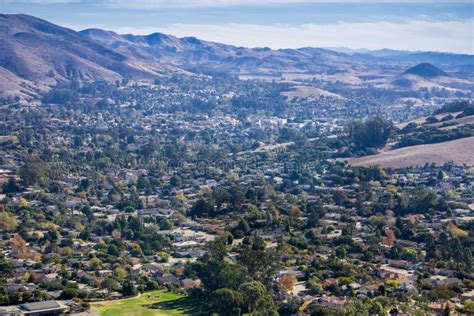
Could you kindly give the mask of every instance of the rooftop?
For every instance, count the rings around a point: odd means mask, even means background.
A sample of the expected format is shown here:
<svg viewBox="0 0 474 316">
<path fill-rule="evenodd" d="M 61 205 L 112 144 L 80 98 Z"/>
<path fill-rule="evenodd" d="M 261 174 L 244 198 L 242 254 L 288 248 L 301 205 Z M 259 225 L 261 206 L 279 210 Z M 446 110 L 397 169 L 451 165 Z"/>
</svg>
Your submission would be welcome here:
<svg viewBox="0 0 474 316">
<path fill-rule="evenodd" d="M 28 303 L 20 305 L 22 312 L 26 314 L 31 313 L 42 311 L 42 312 L 46 311 L 57 310 L 65 309 L 68 307 L 56 301 L 52 300 L 49 301 L 43 301 L 31 303 Z"/>
</svg>

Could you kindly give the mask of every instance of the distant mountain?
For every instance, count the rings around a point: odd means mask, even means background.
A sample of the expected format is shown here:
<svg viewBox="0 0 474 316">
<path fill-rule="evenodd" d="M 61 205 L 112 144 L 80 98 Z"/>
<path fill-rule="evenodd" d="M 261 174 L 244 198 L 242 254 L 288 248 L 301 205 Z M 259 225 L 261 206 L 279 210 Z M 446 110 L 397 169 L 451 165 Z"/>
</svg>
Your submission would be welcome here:
<svg viewBox="0 0 474 316">
<path fill-rule="evenodd" d="M 150 58 L 162 63 L 174 65 L 192 71 L 202 71 L 206 69 L 223 70 L 235 73 L 264 73 L 314 71 L 323 71 L 335 67 L 342 68 L 346 65 L 352 65 L 358 63 L 358 59 L 348 55 L 321 48 L 310 48 L 273 50 L 269 48 L 246 48 L 206 41 L 191 37 L 178 38 L 174 36 L 158 33 L 142 36 L 129 34 L 121 35 L 113 32 L 94 29 L 89 29 L 79 32 L 83 35 L 125 55 L 140 58 Z"/>
<path fill-rule="evenodd" d="M 396 50 L 384 48 L 384 49 L 375 50 L 371 50 L 363 48 L 354 49 L 345 47 L 328 47 L 327 49 L 334 51 L 352 55 L 369 55 L 374 57 L 387 58 L 385 57 L 403 56 L 415 53 L 414 52 L 403 50 Z"/>
<path fill-rule="evenodd" d="M 326 47 L 325 49 L 331 50 L 337 52 L 343 53 L 351 55 L 356 54 L 367 54 L 371 51 L 370 50 L 362 48 L 356 49 L 345 47 Z"/>
<path fill-rule="evenodd" d="M 391 80 L 385 87 L 389 87 L 397 89 L 410 90 L 418 90 L 422 88 L 431 89 L 435 88 L 440 89 L 448 89 L 452 91 L 461 90 L 472 86 L 472 81 L 471 81 L 457 77 L 453 74 L 449 74 L 443 70 L 429 63 L 421 63 L 412 67 L 411 67 Z"/>
<path fill-rule="evenodd" d="M 438 66 L 455 67 L 469 65 L 474 65 L 474 55 L 449 53 L 443 52 L 426 52 L 418 51 L 396 50 L 386 48 L 377 50 L 356 49 L 344 48 L 328 48 L 328 49 L 352 55 L 367 60 L 372 60 L 375 56 L 379 62 L 393 62 L 408 65 L 406 64 L 429 63 L 434 64 Z"/>
<path fill-rule="evenodd" d="M 90 39 L 72 30 L 58 26 L 37 18 L 25 15 L 6 15 L 0 14 L 0 95 L 24 95 L 35 94 L 44 89 L 59 82 L 75 80 L 80 81 L 95 81 L 100 80 L 113 81 L 121 79 L 126 76 L 141 78 L 152 78 L 167 70 L 159 64 L 154 64 L 142 59 L 137 59 L 123 54 L 96 41 Z"/>
<path fill-rule="evenodd" d="M 246 48 L 206 41 L 193 37 L 178 38 L 174 36 L 158 33 L 142 36 L 129 34 L 123 35 L 99 29 L 89 29 L 79 32 L 68 29 L 31 16 L 23 15 L 0 15 L 0 97 L 11 96 L 36 96 L 58 83 L 72 81 L 98 81 L 103 80 L 111 82 L 125 78 L 152 80 L 159 76 L 169 76 L 176 73 L 191 75 L 195 73 L 212 75 L 217 72 L 238 75 L 266 75 L 279 76 L 284 73 L 303 74 L 314 79 L 352 85 L 360 85 L 368 82 L 377 86 L 390 84 L 384 79 L 400 75 L 404 69 L 420 63 L 430 63 L 430 66 L 417 66 L 404 76 L 417 76 L 425 81 L 422 86 L 429 85 L 427 78 L 439 74 L 440 78 L 447 78 L 444 73 L 432 68 L 441 67 L 467 80 L 473 77 L 474 55 L 468 55 L 430 52 L 410 52 L 385 49 L 376 51 L 357 50 L 352 53 L 344 48 L 337 51 L 322 48 L 306 47 L 295 49 Z M 400 76 L 402 86 L 407 83 Z"/>
<path fill-rule="evenodd" d="M 385 49 L 375 50 L 374 50 L 367 52 L 367 54 L 376 57 L 383 58 L 398 57 L 407 56 L 412 54 L 414 53 L 409 51 L 403 50 L 396 50 L 383 48 Z"/>
<path fill-rule="evenodd" d="M 371 56 L 377 57 L 388 62 L 394 62 L 404 64 L 429 63 L 439 66 L 448 67 L 454 67 L 468 65 L 474 65 L 474 55 L 437 52 L 411 52 L 407 51 L 385 50 L 375 51 L 367 53 Z"/>
<path fill-rule="evenodd" d="M 409 74 L 418 76 L 427 79 L 435 78 L 440 76 L 449 77 L 449 75 L 445 72 L 439 68 L 434 66 L 434 65 L 427 63 L 422 63 L 410 68 L 403 73 L 405 74 Z"/>
</svg>

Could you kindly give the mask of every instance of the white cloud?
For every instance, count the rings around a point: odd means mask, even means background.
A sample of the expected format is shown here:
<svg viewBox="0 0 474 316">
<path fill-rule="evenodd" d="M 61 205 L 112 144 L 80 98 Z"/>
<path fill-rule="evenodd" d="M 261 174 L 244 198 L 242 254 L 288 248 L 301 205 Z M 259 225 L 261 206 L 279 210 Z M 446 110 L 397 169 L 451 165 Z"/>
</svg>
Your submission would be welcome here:
<svg viewBox="0 0 474 316">
<path fill-rule="evenodd" d="M 98 27 L 111 29 L 121 34 L 149 34 L 155 32 L 160 32 L 181 37 L 194 36 L 206 40 L 249 47 L 294 48 L 309 46 L 314 47 L 345 47 L 375 49 L 386 48 L 412 50 L 456 52 L 474 54 L 474 19 L 467 20 L 443 21 L 420 20 L 400 22 L 366 22 L 362 23 L 344 22 L 329 24 L 274 25 L 234 24 L 172 24 L 165 27 L 148 27 L 140 28 L 99 26 Z M 71 27 L 77 29 L 81 27 L 76 25 Z"/>
</svg>

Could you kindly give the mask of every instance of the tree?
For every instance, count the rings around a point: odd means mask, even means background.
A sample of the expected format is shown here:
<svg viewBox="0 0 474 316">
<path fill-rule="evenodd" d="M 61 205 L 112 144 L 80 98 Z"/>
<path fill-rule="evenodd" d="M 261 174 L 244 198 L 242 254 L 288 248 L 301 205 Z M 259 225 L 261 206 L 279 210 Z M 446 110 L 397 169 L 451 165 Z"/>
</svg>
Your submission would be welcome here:
<svg viewBox="0 0 474 316">
<path fill-rule="evenodd" d="M 279 261 L 274 253 L 266 250 L 264 241 L 261 237 L 247 238 L 243 242 L 244 247 L 238 259 L 240 263 L 248 269 L 249 274 L 253 280 L 259 281 L 267 286 L 271 286 L 273 283 L 274 277 Z M 246 246 L 244 243 L 250 243 Z"/>
<path fill-rule="evenodd" d="M 90 260 L 89 261 L 89 266 L 91 270 L 98 270 L 102 267 L 102 263 L 101 260 L 96 257 L 94 257 Z"/>
<path fill-rule="evenodd" d="M 69 279 L 71 278 L 71 274 L 67 269 L 65 265 L 61 265 L 61 268 L 59 274 L 61 277 L 61 278 L 65 279 Z"/>
<path fill-rule="evenodd" d="M 133 296 L 137 294 L 137 290 L 136 290 L 135 286 L 131 280 L 128 279 L 124 281 L 124 282 L 122 285 L 122 289 L 121 291 L 122 295 L 126 297 Z"/>
<path fill-rule="evenodd" d="M 213 202 L 203 199 L 199 199 L 193 206 L 190 211 L 189 214 L 191 216 L 202 217 L 206 217 L 210 215 L 214 212 L 215 207 Z"/>
<path fill-rule="evenodd" d="M 308 203 L 306 207 L 306 212 L 308 213 L 307 226 L 309 228 L 314 228 L 319 224 L 319 220 L 325 215 L 325 211 L 322 203 L 320 199 L 317 201 Z"/>
<path fill-rule="evenodd" d="M 60 295 L 60 299 L 69 300 L 74 298 L 78 296 L 78 290 L 74 288 L 71 288 L 67 287 L 62 291 Z"/>
<path fill-rule="evenodd" d="M 398 215 L 402 215 L 410 213 L 417 214 L 422 214 L 426 213 L 432 209 L 443 209 L 443 206 L 438 199 L 435 191 L 431 189 L 424 186 L 421 186 L 410 192 L 404 192 L 398 197 L 397 204 L 395 210 Z"/>
<path fill-rule="evenodd" d="M 150 280 L 146 282 L 145 289 L 146 291 L 150 291 L 155 290 L 159 288 L 159 284 L 155 281 L 154 280 Z"/>
<path fill-rule="evenodd" d="M 239 209 L 241 206 L 243 202 L 245 197 L 243 191 L 236 185 L 232 185 L 229 190 L 229 202 L 233 209 Z"/>
<path fill-rule="evenodd" d="M 116 267 L 118 268 L 115 268 L 113 273 L 116 278 L 120 280 L 123 279 L 125 279 L 127 276 L 127 272 L 124 268 L 120 267 Z"/>
<path fill-rule="evenodd" d="M 451 311 L 448 303 L 447 302 L 443 312 L 443 316 L 449 316 L 451 315 Z"/>
<path fill-rule="evenodd" d="M 115 256 L 116 257 L 120 255 L 120 251 L 118 249 L 116 245 L 112 244 L 108 246 L 107 253 L 112 256 Z"/>
<path fill-rule="evenodd" d="M 18 224 L 16 219 L 13 214 L 12 214 L 9 212 L 3 211 L 5 212 L 0 212 L 0 230 L 10 231 L 14 231 L 16 228 Z"/>
<path fill-rule="evenodd" d="M 391 135 L 393 128 L 393 124 L 390 122 L 380 117 L 375 118 L 371 119 L 364 122 L 353 122 L 349 127 L 349 136 L 353 143 L 355 144 L 356 148 L 362 149 L 373 148 L 379 148 L 384 146 Z"/>
<path fill-rule="evenodd" d="M 68 89 L 60 88 L 56 87 L 44 95 L 43 99 L 42 101 L 46 103 L 57 104 L 66 104 L 75 100 L 75 94 L 72 89 Z"/>
<path fill-rule="evenodd" d="M 14 177 L 10 177 L 8 181 L 3 186 L 3 193 L 6 194 L 13 193 L 17 193 L 21 191 L 21 189 L 19 185 L 17 183 Z"/>
<path fill-rule="evenodd" d="M 220 275 L 221 271 L 225 265 L 224 258 L 227 253 L 224 241 L 220 238 L 215 240 L 208 243 L 208 251 L 200 260 L 194 267 L 200 278 L 205 288 L 206 289 L 211 292 L 224 286 L 221 281 Z"/>
<path fill-rule="evenodd" d="M 296 282 L 296 277 L 292 274 L 283 274 L 280 278 L 277 285 L 281 292 L 282 291 L 287 292 L 292 291 L 294 286 Z"/>
<path fill-rule="evenodd" d="M 323 289 L 322 285 L 321 285 L 319 280 L 316 278 L 310 278 L 307 283 L 307 287 L 309 288 L 311 294 L 314 295 L 318 295 L 322 293 Z"/>
<path fill-rule="evenodd" d="M 239 288 L 239 292 L 243 293 L 243 301 L 248 310 L 252 314 L 274 314 L 276 313 L 274 304 L 271 296 L 267 294 L 265 287 L 263 284 L 257 281 L 252 281 L 242 284 Z"/>
<path fill-rule="evenodd" d="M 232 229 L 232 234 L 237 238 L 241 238 L 248 234 L 250 231 L 250 227 L 248 223 L 245 219 L 241 219 L 236 227 Z"/>
<path fill-rule="evenodd" d="M 36 184 L 45 178 L 47 169 L 45 162 L 39 158 L 34 156 L 27 159 L 24 164 L 20 169 L 19 173 L 23 183 L 27 186 Z"/>
<path fill-rule="evenodd" d="M 231 315 L 238 311 L 243 303 L 243 295 L 237 291 L 230 289 L 226 288 L 222 288 L 212 292 L 210 298 L 210 302 L 212 307 L 221 315 Z"/>
<path fill-rule="evenodd" d="M 14 234 L 10 241 L 11 243 L 12 252 L 17 258 L 21 258 L 26 254 L 27 250 L 27 245 L 25 240 L 18 234 Z"/>
<path fill-rule="evenodd" d="M 237 289 L 242 284 L 246 282 L 250 279 L 246 268 L 240 265 L 234 264 L 230 264 L 225 261 L 217 275 L 217 280 L 221 287 L 233 289 Z"/>
<path fill-rule="evenodd" d="M 370 315 L 373 315 L 384 316 L 388 313 L 386 311 L 380 302 L 375 301 L 371 301 L 369 305 L 369 311 Z"/>
<path fill-rule="evenodd" d="M 120 286 L 118 282 L 114 279 L 109 277 L 103 281 L 101 285 L 103 289 L 104 288 L 107 289 L 109 295 L 112 291 L 116 291 L 120 289 Z"/>
</svg>

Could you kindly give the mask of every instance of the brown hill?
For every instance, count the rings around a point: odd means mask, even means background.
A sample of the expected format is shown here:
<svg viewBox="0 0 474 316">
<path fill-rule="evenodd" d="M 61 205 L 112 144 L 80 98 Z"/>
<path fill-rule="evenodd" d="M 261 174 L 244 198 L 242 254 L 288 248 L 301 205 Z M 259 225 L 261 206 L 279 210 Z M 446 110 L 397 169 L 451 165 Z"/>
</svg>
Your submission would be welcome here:
<svg viewBox="0 0 474 316">
<path fill-rule="evenodd" d="M 422 166 L 428 163 L 433 163 L 441 165 L 447 162 L 452 162 L 458 165 L 466 164 L 470 166 L 474 165 L 474 137 L 469 137 L 433 144 L 415 146 L 386 151 L 375 155 L 349 159 L 348 162 L 353 165 L 360 166 L 381 165 L 388 168 L 396 168 L 416 166 Z"/>
<path fill-rule="evenodd" d="M 326 49 L 310 47 L 295 49 L 246 48 L 206 41 L 191 37 L 180 38 L 159 33 L 154 33 L 146 36 L 124 35 L 98 29 L 91 29 L 77 32 L 31 16 L 23 15 L 0 15 L 0 98 L 7 96 L 36 95 L 59 82 L 70 81 L 116 81 L 125 77 L 135 79 L 152 79 L 158 76 L 176 73 L 228 73 L 248 76 L 263 75 L 279 76 L 283 78 L 283 74 L 313 76 L 314 79 L 357 86 L 365 84 L 362 74 L 380 78 L 366 82 L 377 87 L 393 89 L 413 89 L 441 87 L 456 89 L 470 89 L 472 83 L 466 80 L 443 76 L 443 72 L 423 64 L 414 70 L 417 74 L 405 73 L 400 76 L 407 62 L 390 60 L 388 64 L 384 58 L 358 54 L 350 55 Z M 461 59 L 469 61 L 469 56 L 450 54 L 451 60 Z M 432 78 L 432 74 L 442 74 Z"/>
<path fill-rule="evenodd" d="M 99 80 L 112 81 L 118 80 L 126 76 L 141 78 L 153 78 L 165 70 L 159 63 L 151 63 L 147 60 L 138 60 L 115 51 L 72 30 L 58 26 L 37 18 L 25 15 L 6 15 L 0 14 L 0 80 L 2 88 L 0 92 L 3 96 L 17 94 L 21 91 L 34 93 L 35 89 L 42 86 L 50 86 L 59 82 L 75 80 L 82 81 L 95 81 Z"/>
<path fill-rule="evenodd" d="M 425 78 L 426 79 L 439 77 L 443 76 L 445 77 L 449 77 L 449 74 L 448 74 L 439 68 L 431 64 L 427 63 L 421 63 L 417 65 L 406 70 L 404 73 L 414 75 Z"/>
<path fill-rule="evenodd" d="M 125 55 L 158 60 L 162 63 L 172 65 L 197 72 L 205 70 L 222 70 L 235 73 L 263 73 L 286 72 L 321 71 L 337 68 L 341 70 L 358 65 L 359 60 L 355 57 L 325 49 L 317 48 L 286 49 L 274 50 L 267 48 L 247 48 L 206 41 L 191 37 L 178 38 L 174 36 L 158 33 L 142 36 L 128 34 L 120 35 L 114 32 L 97 29 L 88 29 L 80 32 L 82 35 L 101 43 Z"/>
</svg>

